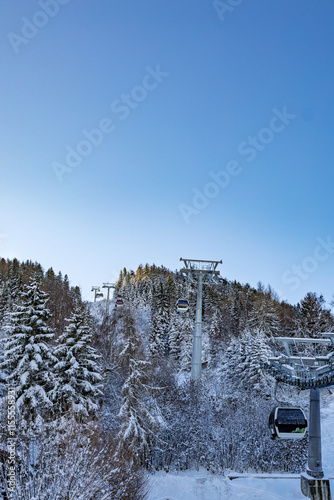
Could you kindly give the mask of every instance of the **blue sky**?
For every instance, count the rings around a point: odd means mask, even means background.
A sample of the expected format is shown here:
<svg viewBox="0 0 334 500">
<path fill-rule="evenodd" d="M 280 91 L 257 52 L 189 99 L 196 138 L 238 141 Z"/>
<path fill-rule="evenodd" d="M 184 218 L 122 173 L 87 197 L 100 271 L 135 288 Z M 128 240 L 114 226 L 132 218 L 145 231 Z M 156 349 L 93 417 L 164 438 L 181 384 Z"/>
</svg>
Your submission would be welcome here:
<svg viewBox="0 0 334 500">
<path fill-rule="evenodd" d="M 224 260 L 220 268 L 222 276 L 256 286 L 258 281 L 271 285 L 285 299 L 295 304 L 309 291 L 321 292 L 329 302 L 334 292 L 333 169 L 334 60 L 332 56 L 334 3 L 330 0 L 281 2 L 222 0 L 217 7 L 213 1 L 193 0 L 126 0 L 119 2 L 112 0 L 1 0 L 0 35 L 1 74 L 0 79 L 0 151 L 1 183 L 0 256 L 34 261 L 68 274 L 72 284 L 81 286 L 84 298 L 91 298 L 90 287 L 115 280 L 121 267 L 136 269 L 140 263 L 162 264 L 173 270 L 180 267 L 179 258 Z"/>
</svg>

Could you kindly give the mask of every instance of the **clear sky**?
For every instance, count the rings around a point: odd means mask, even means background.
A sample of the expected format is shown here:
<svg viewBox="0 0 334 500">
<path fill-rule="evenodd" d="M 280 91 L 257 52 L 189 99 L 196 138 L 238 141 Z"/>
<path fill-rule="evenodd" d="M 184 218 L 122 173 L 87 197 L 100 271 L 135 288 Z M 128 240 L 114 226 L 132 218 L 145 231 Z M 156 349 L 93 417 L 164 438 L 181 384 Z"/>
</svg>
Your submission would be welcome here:
<svg viewBox="0 0 334 500">
<path fill-rule="evenodd" d="M 258 281 L 269 284 L 290 302 L 297 303 L 309 291 L 321 292 L 329 302 L 334 292 L 333 170 L 334 148 L 334 70 L 334 1 L 281 0 L 277 2 L 230 0 L 217 2 L 198 0 L 0 0 L 0 157 L 1 177 L 0 200 L 0 256 L 37 261 L 44 267 L 67 273 L 73 285 L 80 285 L 85 299 L 91 298 L 91 286 L 115 280 L 122 267 L 134 269 L 141 263 L 162 264 L 173 270 L 180 267 L 179 257 L 222 260 L 221 276 L 256 286 Z"/>
</svg>

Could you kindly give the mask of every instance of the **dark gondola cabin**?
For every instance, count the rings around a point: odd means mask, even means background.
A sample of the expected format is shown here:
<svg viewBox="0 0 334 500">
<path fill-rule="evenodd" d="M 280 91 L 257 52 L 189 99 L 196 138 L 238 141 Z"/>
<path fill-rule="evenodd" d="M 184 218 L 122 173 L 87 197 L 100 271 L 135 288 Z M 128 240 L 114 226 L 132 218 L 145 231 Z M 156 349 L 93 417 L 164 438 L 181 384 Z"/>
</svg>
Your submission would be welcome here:
<svg viewBox="0 0 334 500">
<path fill-rule="evenodd" d="M 275 407 L 271 412 L 269 418 L 269 428 L 273 439 L 277 438 L 288 439 L 302 439 L 305 435 L 307 427 L 307 421 L 304 413 L 301 408 L 283 407 Z"/>
<path fill-rule="evenodd" d="M 177 301 L 176 308 L 177 312 L 184 312 L 188 311 L 189 307 L 189 303 L 187 299 L 180 299 Z"/>
</svg>

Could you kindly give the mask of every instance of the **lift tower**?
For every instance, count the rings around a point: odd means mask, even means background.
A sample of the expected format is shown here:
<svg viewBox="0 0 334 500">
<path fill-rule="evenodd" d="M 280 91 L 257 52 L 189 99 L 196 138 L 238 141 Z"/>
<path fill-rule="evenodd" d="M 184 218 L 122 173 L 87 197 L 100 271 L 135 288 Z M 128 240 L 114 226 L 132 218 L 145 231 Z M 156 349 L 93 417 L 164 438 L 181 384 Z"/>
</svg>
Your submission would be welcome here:
<svg viewBox="0 0 334 500">
<path fill-rule="evenodd" d="M 106 316 L 107 320 L 109 316 L 109 306 L 110 294 L 110 290 L 111 288 L 115 288 L 115 284 L 111 283 L 103 283 L 102 289 L 103 288 L 107 288 L 107 292 L 106 307 Z"/>
<path fill-rule="evenodd" d="M 222 260 L 217 261 L 186 259 L 180 258 L 180 261 L 183 261 L 185 267 L 179 271 L 186 274 L 190 282 L 197 278 L 197 295 L 196 314 L 194 334 L 192 359 L 191 376 L 194 380 L 199 380 L 201 376 L 202 364 L 202 290 L 204 281 L 219 283 L 219 277 L 220 272 L 216 270 L 217 266 L 222 263 Z"/>
</svg>

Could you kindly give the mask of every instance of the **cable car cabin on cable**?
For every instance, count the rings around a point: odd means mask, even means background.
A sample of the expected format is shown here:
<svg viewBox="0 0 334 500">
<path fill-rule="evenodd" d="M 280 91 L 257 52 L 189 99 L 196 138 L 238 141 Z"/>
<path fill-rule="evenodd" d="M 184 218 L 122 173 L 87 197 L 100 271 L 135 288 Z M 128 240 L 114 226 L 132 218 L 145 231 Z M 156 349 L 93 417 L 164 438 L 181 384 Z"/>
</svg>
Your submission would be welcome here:
<svg viewBox="0 0 334 500">
<path fill-rule="evenodd" d="M 177 301 L 176 308 L 177 312 L 184 312 L 188 311 L 189 307 L 189 303 L 188 300 L 184 299 L 180 299 Z"/>
<path fill-rule="evenodd" d="M 269 427 L 272 439 L 278 438 L 287 439 L 302 439 L 305 435 L 307 427 L 307 421 L 304 413 L 302 409 L 297 407 L 294 408 L 290 407 L 275 407 L 271 412 L 269 418 Z"/>
<path fill-rule="evenodd" d="M 123 301 L 122 297 L 118 296 L 116 300 L 115 306 L 118 307 L 122 307 L 124 305 L 124 301 Z"/>
</svg>

